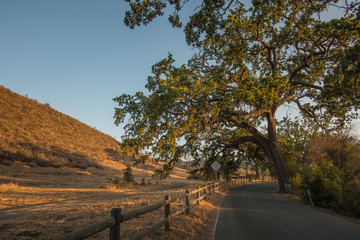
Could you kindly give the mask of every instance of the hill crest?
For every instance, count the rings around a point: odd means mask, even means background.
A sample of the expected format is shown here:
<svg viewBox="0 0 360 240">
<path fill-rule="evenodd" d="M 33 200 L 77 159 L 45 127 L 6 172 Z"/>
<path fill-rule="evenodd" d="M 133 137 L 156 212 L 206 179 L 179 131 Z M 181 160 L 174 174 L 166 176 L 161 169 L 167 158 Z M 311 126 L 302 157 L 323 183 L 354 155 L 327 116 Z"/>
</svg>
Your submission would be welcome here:
<svg viewBox="0 0 360 240">
<path fill-rule="evenodd" d="M 54 168 L 66 167 L 84 169 L 92 167 L 101 169 L 103 161 L 116 157 L 116 153 L 120 148 L 120 143 L 111 137 L 73 118 L 54 109 L 47 104 L 41 104 L 36 101 L 20 95 L 0 85 L 0 164 L 9 165 L 19 163 L 34 167 L 38 166 L 43 167 L 56 167 Z"/>
</svg>

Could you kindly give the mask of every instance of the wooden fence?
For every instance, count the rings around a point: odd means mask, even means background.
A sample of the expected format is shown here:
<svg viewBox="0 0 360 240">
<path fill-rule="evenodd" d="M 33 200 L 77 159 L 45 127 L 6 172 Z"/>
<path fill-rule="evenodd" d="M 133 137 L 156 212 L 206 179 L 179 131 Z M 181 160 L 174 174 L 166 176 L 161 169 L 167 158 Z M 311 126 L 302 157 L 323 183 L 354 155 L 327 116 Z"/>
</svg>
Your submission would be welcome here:
<svg viewBox="0 0 360 240">
<path fill-rule="evenodd" d="M 221 188 L 232 185 L 249 183 L 252 180 L 244 179 L 234 179 L 236 180 L 214 182 L 214 183 L 207 184 L 202 187 L 197 187 L 194 191 L 186 190 L 185 201 L 185 207 L 183 207 L 179 210 L 171 214 L 171 203 L 178 201 L 182 199 L 171 199 L 169 195 L 166 195 L 163 201 L 150 205 L 143 208 L 134 210 L 129 212 L 123 213 L 121 208 L 115 208 L 111 210 L 110 217 L 73 231 L 57 238 L 54 240 L 73 240 L 84 239 L 108 228 L 109 228 L 109 240 L 120 240 L 120 235 L 121 223 L 158 209 L 164 206 L 164 218 L 159 222 L 147 229 L 137 234 L 131 238 L 133 240 L 140 239 L 150 234 L 164 225 L 165 230 L 170 230 L 170 219 L 183 213 L 189 214 L 190 212 L 191 205 L 195 203 L 197 204 L 209 194 Z"/>
</svg>

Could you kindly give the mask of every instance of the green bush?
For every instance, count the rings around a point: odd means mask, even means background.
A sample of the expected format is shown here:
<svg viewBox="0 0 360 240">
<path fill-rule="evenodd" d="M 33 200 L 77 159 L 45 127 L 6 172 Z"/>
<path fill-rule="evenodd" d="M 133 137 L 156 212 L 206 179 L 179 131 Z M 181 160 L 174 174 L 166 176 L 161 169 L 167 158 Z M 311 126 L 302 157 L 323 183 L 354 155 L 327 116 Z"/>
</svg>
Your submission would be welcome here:
<svg viewBox="0 0 360 240">
<path fill-rule="evenodd" d="M 290 179 L 290 181 L 296 194 L 300 196 L 304 201 L 310 204 L 310 202 L 307 190 L 309 190 L 314 204 L 316 206 L 324 208 L 332 209 L 346 215 L 350 215 L 356 217 L 360 217 L 360 187 L 359 183 L 355 183 L 347 185 L 343 182 L 343 172 L 335 165 L 331 162 L 324 162 L 314 166 L 307 171 L 303 171 L 303 174 L 298 173 Z"/>
<path fill-rule="evenodd" d="M 126 166 L 128 167 L 124 170 L 123 175 L 123 179 L 124 183 L 135 183 L 134 176 L 132 173 L 132 168 L 130 166 Z"/>
<path fill-rule="evenodd" d="M 338 209 L 339 201 L 342 196 L 341 177 L 341 173 L 339 169 L 331 162 L 324 162 L 318 165 L 313 168 L 313 172 L 310 178 L 306 178 L 307 182 L 305 182 L 305 186 L 307 186 L 312 195 L 313 200 L 314 204 L 321 207 L 328 208 Z"/>
<path fill-rule="evenodd" d="M 107 183 L 116 187 L 117 188 L 131 188 L 137 186 L 137 182 L 134 179 L 134 175 L 132 174 L 132 170 L 130 166 L 127 166 L 123 173 L 123 177 L 122 178 L 118 177 L 113 178 L 115 179 L 109 178 L 107 178 Z"/>
</svg>

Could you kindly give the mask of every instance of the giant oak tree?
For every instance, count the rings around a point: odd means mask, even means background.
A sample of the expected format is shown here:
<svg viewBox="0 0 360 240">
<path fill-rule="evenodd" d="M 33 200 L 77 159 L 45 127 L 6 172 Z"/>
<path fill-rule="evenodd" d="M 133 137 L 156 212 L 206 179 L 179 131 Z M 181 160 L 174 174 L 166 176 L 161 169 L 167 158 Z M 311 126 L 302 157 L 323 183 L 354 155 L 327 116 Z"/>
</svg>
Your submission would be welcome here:
<svg viewBox="0 0 360 240">
<path fill-rule="evenodd" d="M 168 160 L 163 172 L 159 172 L 164 178 L 181 158 L 188 157 L 198 162 L 203 161 L 208 165 L 217 160 L 227 167 L 227 173 L 238 169 L 246 144 L 256 145 L 273 164 L 277 175 L 280 191 L 285 192 L 289 174 L 279 147 L 276 117 L 279 109 L 285 105 L 297 108 L 304 116 L 312 119 L 314 124 L 331 126 L 342 125 L 345 121 L 354 116 L 359 106 L 359 34 L 360 30 L 358 4 L 345 2 L 342 6 L 336 1 L 283 0 L 273 1 L 265 1 L 253 0 L 251 6 L 244 5 L 241 1 L 218 1 L 204 0 L 196 9 L 184 28 L 187 43 L 194 47 L 194 55 L 186 65 L 176 66 L 172 54 L 154 65 L 147 84 L 148 93 L 138 92 L 133 95 L 124 94 L 114 99 L 119 105 L 115 113 L 116 125 L 127 121 L 122 144 L 124 151 L 147 151 L 156 159 Z M 149 0 L 147 1 L 128 1 L 131 7 L 126 15 L 125 22 L 130 28 L 151 22 L 155 17 L 162 15 L 167 6 L 174 6 L 174 11 L 168 19 L 174 27 L 182 27 L 179 12 L 187 1 L 171 0 L 167 1 Z M 340 19 L 323 20 L 330 6 L 344 12 Z"/>
</svg>

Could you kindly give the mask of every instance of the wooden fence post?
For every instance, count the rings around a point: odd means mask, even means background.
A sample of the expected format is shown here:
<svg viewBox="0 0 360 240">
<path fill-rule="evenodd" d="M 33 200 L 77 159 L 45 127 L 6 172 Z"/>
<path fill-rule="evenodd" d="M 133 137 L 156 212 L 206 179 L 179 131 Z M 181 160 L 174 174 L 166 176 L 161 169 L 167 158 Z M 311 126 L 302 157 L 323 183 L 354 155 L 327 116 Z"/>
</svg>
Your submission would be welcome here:
<svg viewBox="0 0 360 240">
<path fill-rule="evenodd" d="M 200 193 L 199 186 L 197 186 L 197 196 L 196 194 L 197 198 L 197 204 L 201 203 L 200 202 L 200 198 L 199 200 L 200 196 Z"/>
<path fill-rule="evenodd" d="M 109 236 L 109 240 L 120 240 L 120 231 L 121 215 L 121 208 L 115 208 L 111 209 L 111 217 L 112 217 L 116 220 L 115 224 L 111 227 L 110 228 Z"/>
<path fill-rule="evenodd" d="M 204 195 L 205 197 L 204 198 L 206 199 L 207 192 L 207 188 L 205 183 L 204 188 Z"/>
<path fill-rule="evenodd" d="M 186 190 L 186 205 L 187 209 L 186 210 L 186 214 L 189 215 L 190 213 L 190 197 L 189 190 Z"/>
<path fill-rule="evenodd" d="M 168 203 L 165 206 L 165 219 L 167 219 L 167 221 L 165 225 L 165 230 L 168 231 L 170 230 L 170 202 L 171 198 L 168 194 L 167 196 L 166 194 L 165 199 Z"/>
</svg>

